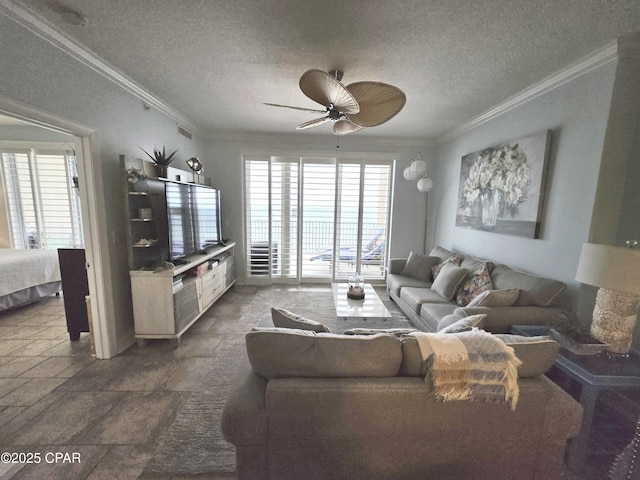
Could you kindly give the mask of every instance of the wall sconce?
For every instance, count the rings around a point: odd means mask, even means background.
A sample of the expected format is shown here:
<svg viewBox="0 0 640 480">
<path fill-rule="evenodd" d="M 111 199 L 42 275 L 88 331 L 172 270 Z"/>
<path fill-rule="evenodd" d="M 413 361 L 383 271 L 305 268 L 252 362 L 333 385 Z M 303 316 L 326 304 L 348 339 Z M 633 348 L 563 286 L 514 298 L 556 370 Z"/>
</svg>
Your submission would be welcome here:
<svg viewBox="0 0 640 480">
<path fill-rule="evenodd" d="M 198 182 L 195 183 L 199 183 L 199 176 L 203 171 L 203 165 L 201 161 L 200 161 L 198 157 L 192 157 L 185 161 L 189 167 L 194 173 L 197 177 Z"/>
<path fill-rule="evenodd" d="M 409 167 L 405 168 L 403 174 L 404 180 L 412 181 L 417 179 L 417 189 L 422 192 L 429 192 L 433 186 L 433 181 L 427 177 L 427 165 L 422 156 L 420 151 L 417 160 L 412 159 L 412 162 Z"/>
</svg>

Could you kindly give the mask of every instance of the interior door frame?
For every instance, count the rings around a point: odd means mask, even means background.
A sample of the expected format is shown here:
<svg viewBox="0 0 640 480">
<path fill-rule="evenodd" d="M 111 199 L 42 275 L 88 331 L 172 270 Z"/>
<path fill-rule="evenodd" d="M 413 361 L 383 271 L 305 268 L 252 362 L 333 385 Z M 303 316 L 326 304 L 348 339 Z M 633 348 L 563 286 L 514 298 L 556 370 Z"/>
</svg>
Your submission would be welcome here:
<svg viewBox="0 0 640 480">
<path fill-rule="evenodd" d="M 4 96 L 0 94 L 0 114 L 16 118 L 40 127 L 72 135 L 77 147 L 76 151 L 82 219 L 85 241 L 86 267 L 91 301 L 92 332 L 95 345 L 96 357 L 102 359 L 111 358 L 117 354 L 117 340 L 114 321 L 108 323 L 107 318 L 114 318 L 113 297 L 105 294 L 111 290 L 109 278 L 110 272 L 107 241 L 109 237 L 105 222 L 99 220 L 106 218 L 102 181 L 100 180 L 101 164 L 96 130 L 35 108 Z"/>
</svg>

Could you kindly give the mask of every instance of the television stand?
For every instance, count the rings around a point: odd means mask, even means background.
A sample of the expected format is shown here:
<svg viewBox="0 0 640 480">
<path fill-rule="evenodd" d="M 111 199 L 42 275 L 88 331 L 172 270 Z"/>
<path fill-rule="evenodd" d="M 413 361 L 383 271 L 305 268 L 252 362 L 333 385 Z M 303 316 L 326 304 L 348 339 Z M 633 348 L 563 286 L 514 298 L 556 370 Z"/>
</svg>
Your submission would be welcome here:
<svg viewBox="0 0 640 480">
<path fill-rule="evenodd" d="M 226 246 L 213 248 L 203 255 L 198 254 L 184 258 L 185 263 L 166 270 L 158 271 L 140 270 L 130 271 L 133 304 L 135 336 L 139 346 L 143 347 L 148 339 L 173 339 L 175 346 L 179 345 L 181 336 L 236 282 L 235 271 L 234 242 Z"/>
</svg>

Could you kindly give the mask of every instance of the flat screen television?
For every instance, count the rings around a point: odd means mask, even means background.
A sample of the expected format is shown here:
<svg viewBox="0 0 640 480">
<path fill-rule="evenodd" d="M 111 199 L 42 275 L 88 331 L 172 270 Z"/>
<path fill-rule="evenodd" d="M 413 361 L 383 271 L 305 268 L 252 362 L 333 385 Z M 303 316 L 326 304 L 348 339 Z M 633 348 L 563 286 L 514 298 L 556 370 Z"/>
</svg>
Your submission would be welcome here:
<svg viewBox="0 0 640 480">
<path fill-rule="evenodd" d="M 218 189 L 205 186 L 171 182 L 165 182 L 165 191 L 167 218 L 169 237 L 169 261 L 175 261 L 189 255 L 205 251 L 210 246 L 222 244 L 220 198 L 220 193 Z"/>
</svg>

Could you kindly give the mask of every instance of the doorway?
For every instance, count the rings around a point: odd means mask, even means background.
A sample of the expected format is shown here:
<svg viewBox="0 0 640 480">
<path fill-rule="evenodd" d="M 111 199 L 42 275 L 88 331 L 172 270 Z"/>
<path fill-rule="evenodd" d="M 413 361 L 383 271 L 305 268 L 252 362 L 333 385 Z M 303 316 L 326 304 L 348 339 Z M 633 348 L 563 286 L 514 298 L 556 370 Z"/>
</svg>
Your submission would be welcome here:
<svg viewBox="0 0 640 480">
<path fill-rule="evenodd" d="M 103 223 L 98 220 L 104 217 L 104 203 L 101 199 L 102 186 L 96 177 L 96 166 L 100 162 L 95 136 L 95 131 L 87 127 L 47 113 L 42 112 L 29 106 L 0 95 L 0 114 L 44 129 L 69 135 L 73 138 L 76 154 L 78 177 L 78 192 L 82 209 L 82 225 L 85 241 L 86 265 L 90 297 L 90 304 L 93 327 L 92 333 L 95 345 L 96 358 L 110 358 L 117 354 L 115 325 L 107 323 L 109 312 L 113 312 L 113 300 L 105 295 L 107 282 L 105 266 L 108 265 L 108 252 L 103 239 L 108 238 Z"/>
</svg>

